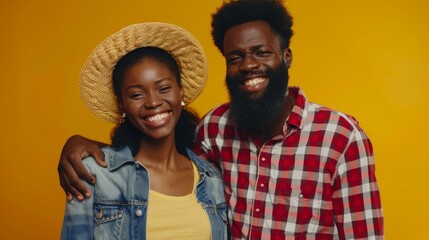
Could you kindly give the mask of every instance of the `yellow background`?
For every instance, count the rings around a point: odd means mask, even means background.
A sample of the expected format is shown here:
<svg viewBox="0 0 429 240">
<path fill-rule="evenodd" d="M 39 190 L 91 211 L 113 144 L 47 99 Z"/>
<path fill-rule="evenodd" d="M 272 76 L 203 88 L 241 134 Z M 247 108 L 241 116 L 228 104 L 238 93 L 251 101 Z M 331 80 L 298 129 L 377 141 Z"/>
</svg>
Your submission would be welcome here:
<svg viewBox="0 0 429 240">
<path fill-rule="evenodd" d="M 16 0 L 0 2 L 0 69 L 0 99 L 4 107 L 0 119 L 0 202 L 0 239 L 58 239 L 61 225 L 65 199 L 58 180 L 56 167 L 63 144 L 71 134 L 82 134 L 90 138 L 108 142 L 111 126 L 92 116 L 80 101 L 77 82 L 81 65 L 92 49 L 104 38 L 128 24 L 146 21 L 161 21 L 174 23 L 190 31 L 201 41 L 207 52 L 210 66 L 209 82 L 205 92 L 192 106 L 201 114 L 228 99 L 224 86 L 225 63 L 210 39 L 210 16 L 220 4 L 222 0 L 190 1 L 147 0 L 131 1 L 92 1 Z M 377 176 L 380 186 L 385 217 L 386 240 L 423 239 L 427 234 L 429 158 L 427 142 L 429 131 L 427 127 L 429 98 L 429 0 L 365 0 L 353 1 L 333 0 L 319 1 L 289 0 L 286 4 L 295 19 L 295 34 L 291 46 L 295 57 L 291 70 L 291 85 L 301 85 L 309 100 L 355 115 L 371 139 L 375 148 Z"/>
</svg>

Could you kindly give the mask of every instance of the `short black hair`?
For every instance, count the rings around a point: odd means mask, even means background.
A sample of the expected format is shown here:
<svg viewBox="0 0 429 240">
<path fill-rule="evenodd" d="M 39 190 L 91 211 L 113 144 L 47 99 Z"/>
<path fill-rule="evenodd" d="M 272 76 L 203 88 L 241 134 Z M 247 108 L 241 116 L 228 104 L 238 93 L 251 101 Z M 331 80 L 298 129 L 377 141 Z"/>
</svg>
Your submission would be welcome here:
<svg viewBox="0 0 429 240">
<path fill-rule="evenodd" d="M 222 6 L 212 16 L 212 37 L 215 44 L 223 55 L 224 36 L 226 31 L 232 27 L 247 22 L 261 20 L 267 22 L 271 28 L 280 38 L 281 49 L 283 50 L 289 47 L 290 41 L 293 34 L 292 26 L 293 24 L 293 19 L 283 4 L 283 0 L 237 0 L 226 3 L 225 1 Z"/>
</svg>

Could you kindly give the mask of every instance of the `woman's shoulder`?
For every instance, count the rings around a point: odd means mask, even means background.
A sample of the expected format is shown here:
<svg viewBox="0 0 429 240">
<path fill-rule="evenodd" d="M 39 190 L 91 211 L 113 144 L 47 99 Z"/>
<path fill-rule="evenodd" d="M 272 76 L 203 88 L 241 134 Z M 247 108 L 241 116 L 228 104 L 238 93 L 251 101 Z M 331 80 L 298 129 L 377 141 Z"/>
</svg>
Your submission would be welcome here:
<svg viewBox="0 0 429 240">
<path fill-rule="evenodd" d="M 187 149 L 187 152 L 189 157 L 194 163 L 197 167 L 198 171 L 202 173 L 207 173 L 211 178 L 211 176 L 221 178 L 221 175 L 219 171 L 215 166 L 211 164 L 206 160 L 199 157 L 190 149 Z"/>
<path fill-rule="evenodd" d="M 102 151 L 104 155 L 104 160 L 108 165 L 109 166 L 122 165 L 121 163 L 128 161 L 133 160 L 133 157 L 130 149 L 128 148 L 114 149 L 114 148 L 110 146 L 106 146 L 101 148 Z M 93 156 L 88 156 L 82 160 L 85 167 L 89 169 L 97 170 L 98 169 L 107 169 L 110 167 L 104 168 L 106 167 L 102 167 L 98 164 Z"/>
</svg>

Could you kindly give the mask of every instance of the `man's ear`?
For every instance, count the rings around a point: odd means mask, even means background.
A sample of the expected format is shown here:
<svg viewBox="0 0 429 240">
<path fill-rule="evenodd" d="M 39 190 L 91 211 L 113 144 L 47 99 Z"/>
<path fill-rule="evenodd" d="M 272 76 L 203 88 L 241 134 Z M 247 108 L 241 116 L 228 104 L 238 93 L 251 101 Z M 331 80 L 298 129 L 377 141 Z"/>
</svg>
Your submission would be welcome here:
<svg viewBox="0 0 429 240">
<path fill-rule="evenodd" d="M 284 58 L 288 68 L 290 68 L 292 63 L 293 58 L 291 49 L 289 48 L 288 48 L 284 50 Z"/>
</svg>

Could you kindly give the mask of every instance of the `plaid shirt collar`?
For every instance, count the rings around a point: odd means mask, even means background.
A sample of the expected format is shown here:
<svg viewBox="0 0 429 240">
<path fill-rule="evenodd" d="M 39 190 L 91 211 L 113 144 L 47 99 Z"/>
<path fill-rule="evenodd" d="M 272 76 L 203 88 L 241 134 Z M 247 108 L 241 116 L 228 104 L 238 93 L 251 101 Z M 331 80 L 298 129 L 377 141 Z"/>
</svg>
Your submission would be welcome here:
<svg viewBox="0 0 429 240">
<path fill-rule="evenodd" d="M 295 106 L 293 108 L 291 112 L 286 120 L 286 124 L 283 127 L 283 133 L 286 134 L 287 126 L 287 124 L 302 129 L 305 124 L 307 124 L 305 120 L 306 120 L 306 116 L 308 115 L 308 102 L 307 98 L 302 90 L 298 87 L 289 87 L 289 93 L 287 94 L 291 94 L 296 100 Z"/>
</svg>

